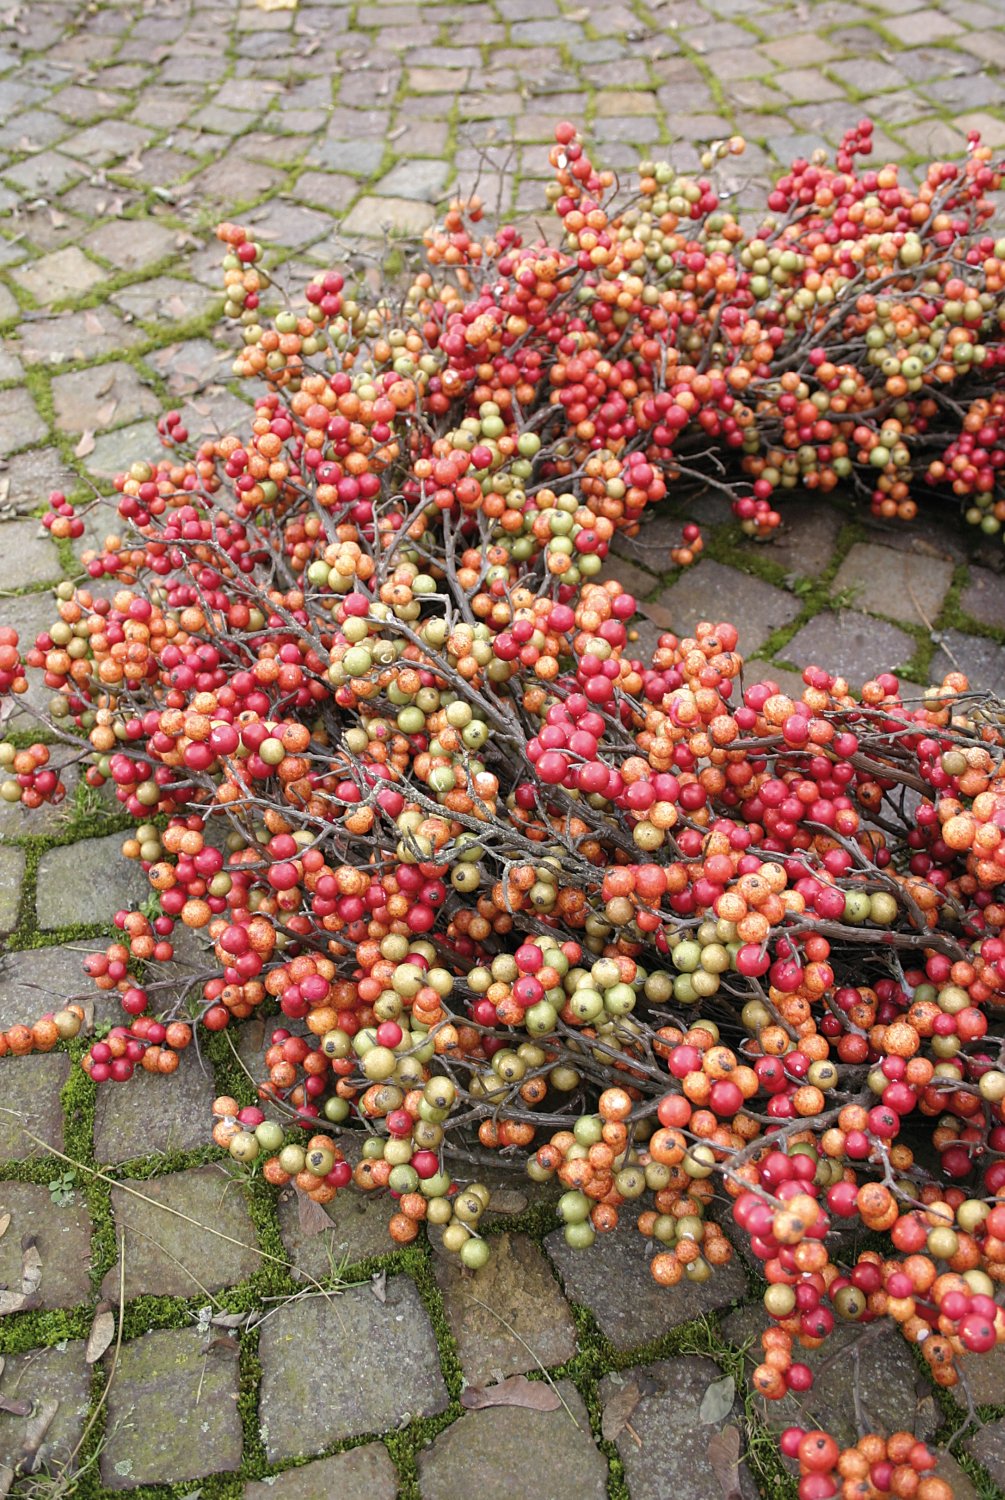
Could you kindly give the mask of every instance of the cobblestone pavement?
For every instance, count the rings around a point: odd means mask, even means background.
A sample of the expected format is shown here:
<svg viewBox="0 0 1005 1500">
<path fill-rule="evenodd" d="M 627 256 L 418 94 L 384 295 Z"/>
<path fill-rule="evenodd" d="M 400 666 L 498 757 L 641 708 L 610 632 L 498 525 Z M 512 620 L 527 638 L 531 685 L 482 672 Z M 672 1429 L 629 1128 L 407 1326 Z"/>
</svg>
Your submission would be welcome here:
<svg viewBox="0 0 1005 1500">
<path fill-rule="evenodd" d="M 536 211 L 555 117 L 585 120 L 611 166 L 632 167 L 638 146 L 693 164 L 692 139 L 746 134 L 740 204 L 754 202 L 774 164 L 829 140 L 866 112 L 876 120 L 878 153 L 909 165 L 958 148 L 971 128 L 1004 145 L 1005 12 L 1001 2 L 678 0 L 513 0 L 444 4 L 303 3 L 292 13 L 214 0 L 7 3 L 0 50 L 0 617 L 31 637 L 50 622 L 50 585 L 75 565 L 31 519 L 55 485 L 82 497 L 151 446 L 151 417 L 167 403 L 184 407 L 191 429 L 239 412 L 226 343 L 215 338 L 216 218 L 241 215 L 295 286 L 301 269 L 346 260 L 385 231 L 421 231 L 445 190 L 474 187 L 518 216 Z M 0 1137 L 0 1284 L 19 1286 L 23 1235 L 34 1235 L 43 1264 L 38 1306 L 0 1324 L 4 1398 L 59 1401 L 45 1444 L 55 1469 L 74 1449 L 84 1472 L 72 1493 L 246 1499 L 514 1497 L 708 1500 L 717 1493 L 698 1405 L 710 1382 L 742 1370 L 757 1311 L 739 1260 L 706 1286 L 660 1291 L 647 1273 L 645 1241 L 629 1233 L 573 1256 L 545 1210 L 529 1213 L 520 1181 L 496 1184 L 496 1254 L 486 1271 L 464 1277 L 433 1246 L 386 1255 L 386 1204 L 338 1198 L 328 1232 L 307 1238 L 291 1203 L 229 1177 L 202 1144 L 212 1096 L 248 1088 L 224 1038 L 202 1062 L 190 1054 L 170 1086 L 144 1075 L 99 1097 L 66 1054 L 5 1061 Z M 786 688 L 810 660 L 860 679 L 897 664 L 917 683 L 954 666 L 1005 692 L 1005 595 L 998 543 L 979 546 L 935 516 L 904 530 L 881 528 L 851 507 L 795 500 L 772 544 L 740 547 L 723 502 L 707 496 L 683 510 L 704 522 L 708 557 L 679 579 L 666 571 L 682 508 L 657 516 L 617 565 L 648 611 L 642 634 L 726 615 L 742 624 L 741 647 Z M 66 805 L 31 819 L 0 806 L 0 1025 L 8 1026 L 81 989 L 80 961 L 114 907 L 143 897 L 136 870 L 116 858 L 122 827 L 109 806 L 74 785 Z M 874 1420 L 947 1437 L 954 1413 L 918 1376 L 904 1344 L 892 1333 L 861 1351 L 862 1399 Z M 995 1357 L 972 1375 L 986 1425 L 957 1461 L 942 1457 L 960 1500 L 1005 1486 L 1005 1379 Z M 548 1369 L 562 1401 L 554 1411 L 461 1409 L 462 1384 Z M 108 1399 L 112 1352 L 90 1367 L 85 1347 L 97 1299 L 120 1297 L 127 1309 Z M 853 1429 L 852 1387 L 839 1361 L 819 1381 L 809 1406 L 840 1432 Z M 752 1457 L 741 1465 L 741 1493 L 753 1497 L 761 1418 L 781 1425 L 794 1415 L 748 1403 Z M 28 1419 L 0 1413 L 0 1461 L 17 1462 Z M 242 1039 L 242 1061 L 261 1051 L 261 1036 Z"/>
</svg>

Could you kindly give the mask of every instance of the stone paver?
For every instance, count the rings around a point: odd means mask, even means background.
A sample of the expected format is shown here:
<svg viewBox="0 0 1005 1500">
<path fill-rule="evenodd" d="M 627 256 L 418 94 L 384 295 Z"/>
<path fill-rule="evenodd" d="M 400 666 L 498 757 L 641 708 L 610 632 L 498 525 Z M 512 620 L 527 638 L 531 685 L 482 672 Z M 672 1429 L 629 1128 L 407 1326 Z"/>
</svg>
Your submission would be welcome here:
<svg viewBox="0 0 1005 1500">
<path fill-rule="evenodd" d="M 395 1428 L 407 1413 L 410 1419 L 440 1413 L 448 1403 L 433 1331 L 414 1284 L 404 1276 L 388 1277 L 382 1303 L 368 1283 L 331 1296 L 313 1296 L 283 1305 L 262 1326 L 259 1348 L 262 1376 L 259 1410 L 264 1446 L 270 1461 L 312 1454 L 337 1440 Z"/>
<path fill-rule="evenodd" d="M 801 666 L 815 665 L 844 676 L 857 686 L 879 672 L 893 670 L 909 662 L 915 651 L 915 641 L 903 631 L 890 624 L 850 610 L 840 610 L 816 615 L 785 645 L 781 655 Z"/>
<path fill-rule="evenodd" d="M 169 1083 L 163 1078 L 138 1069 L 128 1087 L 99 1089 L 95 1105 L 94 1138 L 95 1157 L 100 1163 L 116 1164 L 157 1151 L 168 1153 L 195 1149 L 205 1144 L 205 1122 L 209 1117 L 215 1090 L 212 1075 L 207 1066 L 202 1066 L 193 1048 L 181 1055 L 179 1066 Z"/>
<path fill-rule="evenodd" d="M 106 1440 L 100 1456 L 101 1479 L 107 1490 L 127 1490 L 142 1484 L 174 1483 L 211 1473 L 234 1471 L 241 1465 L 242 1431 L 238 1409 L 238 1355 L 236 1345 L 218 1342 L 211 1350 L 197 1329 L 154 1331 L 121 1346 L 116 1374 L 108 1392 Z"/>
<path fill-rule="evenodd" d="M 707 559 L 699 567 L 686 571 L 674 585 L 660 594 L 658 603 L 648 606 L 646 613 L 663 630 L 671 630 L 678 635 L 690 634 L 699 620 L 736 621 L 740 631 L 738 648 L 745 656 L 758 649 L 774 631 L 793 622 L 800 612 L 800 602 L 796 597 L 757 578 Z"/>
<path fill-rule="evenodd" d="M 60 1092 L 70 1075 L 70 1060 L 65 1054 L 52 1053 L 5 1060 L 3 1106 L 0 1112 L 0 1158 L 19 1162 L 48 1150 L 62 1150 L 64 1142 L 64 1123 Z"/>
<path fill-rule="evenodd" d="M 125 1280 L 127 1298 L 147 1294 L 191 1297 L 211 1292 L 248 1276 L 261 1264 L 254 1229 L 241 1186 L 214 1164 L 143 1181 L 128 1181 L 112 1190 L 112 1211 L 118 1233 L 126 1231 Z M 118 1264 L 105 1277 L 104 1295 L 115 1296 L 119 1283 Z"/>
<path fill-rule="evenodd" d="M 22 850 L 14 848 L 0 848 L 0 934 L 7 935 L 13 930 L 17 923 L 21 892 L 21 884 L 25 866 L 25 856 Z"/>
<path fill-rule="evenodd" d="M 0 591 L 23 588 L 60 578 L 61 570 L 57 550 L 49 534 L 33 521 L 7 523 L 0 528 Z"/>
<path fill-rule="evenodd" d="M 105 278 L 105 273 L 75 245 L 53 252 L 12 273 L 14 279 L 40 303 L 46 305 L 65 299 L 83 296 Z"/>
<path fill-rule="evenodd" d="M 105 945 L 97 942 L 80 942 L 71 944 L 6 953 L 0 957 L 0 1027 L 5 1029 L 18 1022 L 24 1022 L 47 1010 L 58 1008 L 68 1000 L 90 995 L 90 984 L 82 970 L 82 963 L 87 953 Z"/>
<path fill-rule="evenodd" d="M 972 686 L 993 690 L 1000 695 L 1005 694 L 1005 648 L 993 640 L 967 635 L 957 629 L 949 629 L 939 634 L 940 648 L 931 662 L 932 681 L 939 682 L 945 673 L 962 671 L 967 675 Z"/>
<path fill-rule="evenodd" d="M 984 1426 L 968 1444 L 970 1452 L 982 1465 L 995 1483 L 999 1486 L 1005 1486 L 1005 1418 Z"/>
<path fill-rule="evenodd" d="M 671 1494 L 678 1500 L 705 1500 L 719 1491 L 716 1476 L 707 1456 L 708 1440 L 720 1426 L 741 1416 L 739 1399 L 734 1402 L 733 1411 L 712 1426 L 702 1422 L 699 1409 L 707 1387 L 722 1378 L 722 1373 L 712 1360 L 699 1357 L 681 1357 L 647 1366 L 630 1368 L 607 1377 L 600 1383 L 599 1396 L 604 1405 L 634 1383 L 642 1394 L 630 1417 L 631 1433 L 624 1427 L 615 1440 L 633 1500 L 661 1500 Z M 745 1464 L 738 1465 L 741 1500 L 755 1500 L 758 1490 Z"/>
<path fill-rule="evenodd" d="M 10 1401 L 57 1402 L 56 1410 L 46 1436 L 52 1467 L 66 1462 L 81 1438 L 87 1416 L 91 1383 L 91 1369 L 84 1360 L 85 1346 L 82 1340 L 74 1340 L 61 1345 L 6 1357 L 0 1379 L 0 1393 Z M 19 1459 L 30 1419 L 3 1412 L 0 1416 L 0 1464 L 13 1466 Z"/>
<path fill-rule="evenodd" d="M 16 389 L 4 392 L 0 405 L 0 458 L 44 439 L 47 434 L 47 428 L 27 389 Z"/>
<path fill-rule="evenodd" d="M 527 1236 L 502 1234 L 493 1239 L 493 1254 L 485 1268 L 471 1275 L 462 1269 L 456 1257 L 442 1252 L 434 1256 L 433 1267 L 466 1381 L 479 1386 L 501 1377 L 565 1363 L 576 1353 L 575 1324 L 545 1258 Z"/>
<path fill-rule="evenodd" d="M 51 849 L 44 853 L 39 864 L 37 899 L 37 914 L 40 927 L 52 929 L 83 923 L 107 922 L 109 912 L 143 898 L 148 888 L 138 864 L 123 860 L 121 856 L 122 835 L 112 834 L 104 837 Z"/>
<path fill-rule="evenodd" d="M 115 362 L 93 369 L 56 376 L 51 384 L 57 425 L 61 431 L 72 433 L 118 426 L 141 417 L 152 417 L 160 411 L 161 405 L 156 395 L 146 386 L 131 365 L 121 362 Z"/>
<path fill-rule="evenodd" d="M 386 1252 L 389 1243 L 387 1225 L 396 1205 L 387 1195 L 340 1193 L 325 1209 L 332 1222 L 332 1230 L 308 1236 L 300 1226 L 295 1192 L 287 1190 L 280 1195 L 278 1206 L 279 1228 L 285 1250 L 298 1276 L 321 1280 L 332 1275 L 332 1267 L 347 1259 L 350 1264 Z"/>
<path fill-rule="evenodd" d="M 744 1292 L 744 1274 L 736 1258 L 728 1265 L 717 1269 L 706 1283 L 679 1282 L 669 1298 L 653 1279 L 648 1268 L 652 1244 L 636 1231 L 631 1215 L 623 1211 L 618 1235 L 600 1236 L 588 1252 L 569 1248 L 560 1229 L 547 1236 L 544 1248 L 560 1273 L 567 1297 L 585 1306 L 593 1315 L 601 1331 L 618 1352 L 628 1351 L 704 1314 L 725 1307 Z"/>
<path fill-rule="evenodd" d="M 838 569 L 831 586 L 834 595 L 850 591 L 853 607 L 916 625 L 933 626 L 953 577 L 953 565 L 947 560 L 914 552 L 898 552 L 868 543 L 857 543 L 850 550 Z"/>
<path fill-rule="evenodd" d="M 394 1500 L 398 1492 L 397 1474 L 384 1446 L 375 1442 L 287 1471 L 275 1479 L 250 1482 L 244 1489 L 243 1500 L 315 1500 L 321 1495 L 366 1496 L 368 1500 Z"/>
<path fill-rule="evenodd" d="M 22 1237 L 33 1236 L 41 1258 L 42 1272 L 38 1293 L 43 1308 L 72 1307 L 86 1300 L 90 1292 L 90 1223 L 81 1193 L 74 1188 L 71 1202 L 55 1203 L 47 1185 L 3 1181 L 0 1185 L 0 1214 L 10 1213 L 10 1224 L 0 1243 L 0 1284 L 13 1288 L 20 1286 L 22 1269 Z"/>
<path fill-rule="evenodd" d="M 446 1429 L 418 1459 L 421 1500 L 455 1500 L 459 1495 L 476 1494 L 480 1500 L 511 1500 L 511 1496 L 537 1493 L 546 1473 L 549 1500 L 603 1500 L 607 1493 L 607 1463 L 592 1442 L 587 1411 L 575 1387 L 566 1380 L 557 1382 L 557 1392 L 565 1405 L 547 1413 L 498 1407 L 468 1412 Z"/>
<path fill-rule="evenodd" d="M 775 1432 L 795 1421 L 807 1422 L 807 1413 L 830 1430 L 841 1443 L 855 1443 L 857 1434 L 854 1399 L 855 1365 L 862 1404 L 876 1430 L 892 1431 L 898 1427 L 911 1427 L 922 1440 L 932 1437 L 940 1422 L 931 1399 L 920 1397 L 916 1377 L 916 1367 L 906 1343 L 894 1327 L 883 1329 L 878 1337 L 863 1339 L 861 1327 L 840 1323 L 819 1350 L 801 1350 L 800 1357 L 819 1375 L 810 1391 L 796 1400 L 789 1395 L 778 1401 L 758 1403 L 765 1421 Z M 739 1346 L 760 1330 L 762 1312 L 755 1304 L 730 1314 L 723 1322 L 723 1333 L 727 1340 Z"/>
</svg>

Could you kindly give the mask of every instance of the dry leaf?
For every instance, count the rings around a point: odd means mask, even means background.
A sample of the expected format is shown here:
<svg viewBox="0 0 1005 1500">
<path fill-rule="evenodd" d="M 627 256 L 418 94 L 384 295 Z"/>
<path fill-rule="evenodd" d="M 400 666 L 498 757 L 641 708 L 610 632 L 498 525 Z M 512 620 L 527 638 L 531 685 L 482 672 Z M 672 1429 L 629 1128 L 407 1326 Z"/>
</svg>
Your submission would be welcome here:
<svg viewBox="0 0 1005 1500">
<path fill-rule="evenodd" d="M 33 1296 L 38 1290 L 42 1277 L 42 1261 L 34 1236 L 25 1236 L 22 1241 L 22 1290 L 28 1296 Z"/>
<path fill-rule="evenodd" d="M 381 1305 L 386 1304 L 386 1269 L 373 1274 L 371 1281 L 371 1288 L 376 1298 Z"/>
<path fill-rule="evenodd" d="M 300 1189 L 296 1188 L 299 1227 L 305 1236 L 312 1237 L 332 1227 L 332 1222 L 322 1205 L 315 1202 Z"/>
<path fill-rule="evenodd" d="M 90 430 L 85 430 L 74 450 L 74 456 L 81 458 L 88 456 L 94 451 L 96 445 L 94 432 Z"/>
<path fill-rule="evenodd" d="M 33 1401 L 23 1401 L 12 1400 L 0 1394 L 0 1411 L 13 1415 L 21 1417 L 27 1416 L 32 1412 Z"/>
<path fill-rule="evenodd" d="M 165 304 L 165 308 L 173 317 L 181 319 L 188 317 L 189 310 L 186 303 L 180 296 L 176 294 L 169 298 Z"/>
<path fill-rule="evenodd" d="M 97 1306 L 85 1350 L 85 1362 L 93 1365 L 104 1353 L 111 1343 L 115 1333 L 115 1319 L 109 1303 L 101 1302 Z"/>
<path fill-rule="evenodd" d="M 708 1385 L 699 1407 L 699 1419 L 703 1424 L 712 1425 L 720 1423 L 731 1411 L 735 1397 L 735 1382 L 732 1376 L 727 1376 Z"/>
<path fill-rule="evenodd" d="M 258 8 L 266 12 L 272 12 L 296 9 L 297 4 L 297 0 L 256 0 Z"/>
<path fill-rule="evenodd" d="M 143 164 L 141 158 L 138 153 L 131 153 L 120 166 L 115 169 L 118 172 L 124 174 L 134 174 L 142 172 L 143 168 Z"/>
<path fill-rule="evenodd" d="M 707 1454 L 709 1461 L 722 1492 L 723 1500 L 742 1500 L 738 1467 L 740 1448 L 740 1436 L 738 1428 L 729 1424 L 720 1432 L 711 1437 L 707 1446 Z"/>
<path fill-rule="evenodd" d="M 468 1386 L 461 1394 L 460 1401 L 463 1407 L 470 1410 L 478 1410 L 495 1406 L 511 1406 L 540 1411 L 556 1410 L 561 1404 L 560 1397 L 550 1385 L 543 1381 L 529 1381 L 525 1375 L 514 1375 L 498 1383 L 487 1387 Z"/>
<path fill-rule="evenodd" d="M 98 426 L 103 427 L 107 426 L 113 419 L 117 410 L 118 400 L 113 400 L 101 406 L 95 413 Z"/>
<path fill-rule="evenodd" d="M 11 1221 L 11 1215 L 9 1212 L 5 1212 L 0 1218 L 0 1238 L 6 1233 Z"/>
<path fill-rule="evenodd" d="M 104 333 L 104 326 L 97 314 L 90 310 L 85 312 L 84 317 L 84 326 L 86 331 L 92 335 L 100 335 Z"/>
<path fill-rule="evenodd" d="M 211 1325 L 226 1328 L 239 1328 L 248 1321 L 249 1313 L 221 1313 L 213 1316 L 210 1320 Z"/>
<path fill-rule="evenodd" d="M 641 1392 L 637 1383 L 632 1381 L 610 1398 L 603 1409 L 601 1429 L 604 1440 L 613 1442 L 629 1422 L 641 1397 Z"/>
<path fill-rule="evenodd" d="M 49 208 L 49 217 L 51 226 L 54 230 L 58 230 L 66 226 L 68 221 L 66 215 L 53 208 Z"/>
<path fill-rule="evenodd" d="M 220 1352 L 240 1352 L 240 1343 L 229 1334 L 220 1334 L 212 1339 L 205 1347 L 205 1353 Z"/>
<path fill-rule="evenodd" d="M 39 1452 L 59 1405 L 57 1400 L 40 1402 L 28 1424 L 21 1452 L 22 1456 L 19 1468 L 21 1472 L 29 1474 L 34 1471 Z"/>
</svg>

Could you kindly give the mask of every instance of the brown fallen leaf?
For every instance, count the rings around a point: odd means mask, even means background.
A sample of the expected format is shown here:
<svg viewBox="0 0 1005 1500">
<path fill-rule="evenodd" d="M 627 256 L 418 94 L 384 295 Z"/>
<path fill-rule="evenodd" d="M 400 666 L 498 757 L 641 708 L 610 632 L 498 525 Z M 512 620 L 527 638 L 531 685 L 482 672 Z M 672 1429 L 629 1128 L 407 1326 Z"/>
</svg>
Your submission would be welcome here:
<svg viewBox="0 0 1005 1500">
<path fill-rule="evenodd" d="M 205 1347 L 205 1353 L 222 1352 L 240 1352 L 240 1345 L 237 1339 L 228 1334 L 220 1334 L 213 1338 Z"/>
<path fill-rule="evenodd" d="M 260 10 L 267 12 L 271 12 L 296 9 L 297 4 L 297 0 L 256 0 L 257 5 Z"/>
<path fill-rule="evenodd" d="M 81 458 L 88 456 L 94 451 L 96 445 L 94 432 L 90 430 L 85 430 L 74 449 L 74 456 Z"/>
<path fill-rule="evenodd" d="M 0 1394 L 0 1411 L 13 1415 L 23 1417 L 30 1414 L 34 1403 L 30 1400 L 24 1401 L 12 1400 Z"/>
<path fill-rule="evenodd" d="M 92 335 L 101 335 L 105 331 L 104 326 L 97 314 L 93 311 L 87 310 L 84 315 L 84 326 L 86 331 Z"/>
<path fill-rule="evenodd" d="M 723 1500 L 742 1500 L 739 1476 L 740 1433 L 735 1425 L 727 1425 L 721 1432 L 713 1435 L 707 1445 L 707 1454 L 709 1461 L 722 1492 Z"/>
<path fill-rule="evenodd" d="M 382 1270 L 374 1273 L 371 1279 L 371 1288 L 378 1302 L 383 1306 L 386 1302 L 386 1279 L 387 1275 L 386 1270 Z"/>
<path fill-rule="evenodd" d="M 27 1427 L 21 1451 L 21 1461 L 19 1468 L 21 1473 L 30 1474 L 34 1472 L 39 1453 L 46 1435 L 59 1406 L 58 1400 L 49 1400 L 38 1403 Z"/>
<path fill-rule="evenodd" d="M 97 423 L 99 427 L 106 427 L 114 418 L 118 404 L 118 400 L 113 400 L 102 405 L 95 413 Z"/>
<path fill-rule="evenodd" d="M 85 1362 L 93 1365 L 104 1353 L 111 1343 L 115 1333 L 115 1319 L 109 1302 L 100 1302 L 97 1306 L 85 1350 Z"/>
<path fill-rule="evenodd" d="M 6 1233 L 11 1221 L 11 1216 L 9 1212 L 4 1212 L 0 1218 L 0 1238 Z"/>
<path fill-rule="evenodd" d="M 22 1290 L 25 1295 L 32 1296 L 38 1291 L 42 1278 L 42 1261 L 34 1236 L 25 1236 L 22 1240 Z"/>
<path fill-rule="evenodd" d="M 296 1195 L 299 1227 L 306 1236 L 313 1237 L 332 1227 L 332 1222 L 322 1205 L 315 1202 L 300 1189 L 295 1188 Z"/>
<path fill-rule="evenodd" d="M 461 1394 L 460 1401 L 462 1406 L 470 1410 L 478 1410 L 495 1406 L 511 1406 L 540 1411 L 556 1410 L 561 1404 L 560 1398 L 550 1385 L 542 1381 L 529 1381 L 526 1376 L 517 1374 L 488 1387 L 467 1386 Z"/>
<path fill-rule="evenodd" d="M 632 1381 L 609 1399 L 603 1409 L 601 1426 L 602 1436 L 606 1441 L 614 1441 L 628 1424 L 641 1398 L 641 1392 L 637 1383 Z"/>
</svg>

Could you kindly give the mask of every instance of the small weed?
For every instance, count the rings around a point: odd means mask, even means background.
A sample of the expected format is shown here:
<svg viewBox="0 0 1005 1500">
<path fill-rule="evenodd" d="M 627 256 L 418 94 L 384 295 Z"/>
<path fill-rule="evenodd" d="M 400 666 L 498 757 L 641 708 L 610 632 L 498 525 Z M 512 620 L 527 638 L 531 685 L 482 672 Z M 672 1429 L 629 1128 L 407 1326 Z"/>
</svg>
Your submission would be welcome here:
<svg viewBox="0 0 1005 1500">
<path fill-rule="evenodd" d="M 75 1173 L 68 1170 L 63 1172 L 48 1182 L 48 1189 L 52 1203 L 59 1208 L 73 1204 L 77 1183 Z"/>
</svg>

